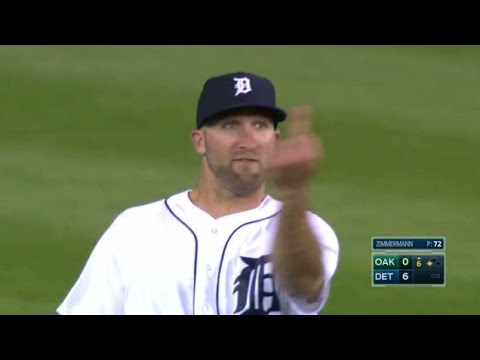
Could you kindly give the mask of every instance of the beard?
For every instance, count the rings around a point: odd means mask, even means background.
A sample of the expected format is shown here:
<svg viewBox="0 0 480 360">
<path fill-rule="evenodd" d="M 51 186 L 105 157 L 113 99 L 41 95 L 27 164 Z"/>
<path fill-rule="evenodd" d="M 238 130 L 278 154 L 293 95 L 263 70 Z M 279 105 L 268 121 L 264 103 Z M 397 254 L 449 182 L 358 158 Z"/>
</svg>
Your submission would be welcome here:
<svg viewBox="0 0 480 360">
<path fill-rule="evenodd" d="M 241 197 L 249 195 L 259 189 L 265 181 L 265 173 L 260 162 L 253 164 L 247 164 L 245 165 L 234 161 L 227 165 L 223 165 L 217 162 L 207 154 L 205 156 L 209 168 L 215 176 L 226 189 L 233 194 Z M 261 169 L 252 172 L 251 169 L 242 169 L 243 166 L 254 167 L 258 167 Z"/>
</svg>

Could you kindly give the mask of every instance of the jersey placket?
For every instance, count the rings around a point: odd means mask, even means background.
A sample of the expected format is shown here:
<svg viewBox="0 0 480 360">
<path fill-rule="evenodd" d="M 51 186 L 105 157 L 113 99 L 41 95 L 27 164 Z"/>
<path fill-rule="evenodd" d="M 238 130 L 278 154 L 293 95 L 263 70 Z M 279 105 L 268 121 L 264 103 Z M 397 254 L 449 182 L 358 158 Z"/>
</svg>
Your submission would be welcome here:
<svg viewBox="0 0 480 360">
<path fill-rule="evenodd" d="M 197 267 L 195 304 L 196 314 L 207 315 L 211 315 L 216 314 L 215 300 L 216 298 L 216 284 L 218 273 L 218 260 L 221 256 L 223 248 L 222 233 L 219 222 L 212 219 L 207 224 L 203 224 L 203 231 L 199 234 L 198 241 Z"/>
</svg>

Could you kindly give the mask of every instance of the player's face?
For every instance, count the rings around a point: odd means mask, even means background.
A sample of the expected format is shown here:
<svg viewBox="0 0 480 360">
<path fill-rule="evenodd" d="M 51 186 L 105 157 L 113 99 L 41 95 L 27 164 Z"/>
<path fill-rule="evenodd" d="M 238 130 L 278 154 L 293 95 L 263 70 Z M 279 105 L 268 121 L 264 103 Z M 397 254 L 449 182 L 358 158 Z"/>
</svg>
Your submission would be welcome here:
<svg viewBox="0 0 480 360">
<path fill-rule="evenodd" d="M 203 132 L 205 149 L 204 153 L 209 169 L 222 184 L 231 192 L 237 195 L 246 195 L 258 189 L 265 181 L 265 169 L 273 154 L 275 144 L 279 136 L 279 132 L 274 129 L 273 121 L 265 115 L 252 113 L 239 113 L 229 115 L 204 128 Z"/>
</svg>

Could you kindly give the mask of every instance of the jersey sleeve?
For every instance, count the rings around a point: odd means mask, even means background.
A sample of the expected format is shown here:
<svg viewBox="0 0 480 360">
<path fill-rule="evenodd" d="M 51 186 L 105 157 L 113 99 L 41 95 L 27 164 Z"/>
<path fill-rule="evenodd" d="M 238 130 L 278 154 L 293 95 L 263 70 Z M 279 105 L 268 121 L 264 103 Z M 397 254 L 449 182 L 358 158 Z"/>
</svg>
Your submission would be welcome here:
<svg viewBox="0 0 480 360">
<path fill-rule="evenodd" d="M 115 248 L 118 239 L 121 235 L 121 214 L 110 226 L 98 241 L 92 251 L 78 278 L 66 297 L 57 309 L 57 313 L 67 315 L 108 315 L 123 314 L 123 293 L 116 249 Z"/>
<path fill-rule="evenodd" d="M 298 297 L 291 297 L 284 293 L 281 294 L 281 298 L 283 313 L 290 315 L 317 315 L 324 308 L 330 293 L 331 281 L 337 268 L 339 256 L 339 242 L 336 234 L 330 225 L 313 213 L 309 213 L 308 218 L 309 224 L 317 239 L 322 250 L 322 263 L 324 267 L 324 279 L 322 292 L 317 302 L 309 303 L 304 298 Z"/>
</svg>

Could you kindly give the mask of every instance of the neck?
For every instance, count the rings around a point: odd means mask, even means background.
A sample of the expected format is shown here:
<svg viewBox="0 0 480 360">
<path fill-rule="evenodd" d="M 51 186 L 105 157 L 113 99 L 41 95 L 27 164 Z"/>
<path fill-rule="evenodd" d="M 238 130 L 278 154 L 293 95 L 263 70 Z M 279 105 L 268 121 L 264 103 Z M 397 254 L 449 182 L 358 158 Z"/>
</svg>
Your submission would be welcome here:
<svg viewBox="0 0 480 360">
<path fill-rule="evenodd" d="M 228 215 L 253 209 L 259 206 L 265 197 L 265 184 L 263 184 L 256 190 L 248 194 L 241 196 L 236 195 L 229 191 L 223 186 L 219 182 L 209 171 L 202 167 L 198 184 L 196 188 L 189 193 L 189 197 L 194 204 L 216 219 Z"/>
</svg>

